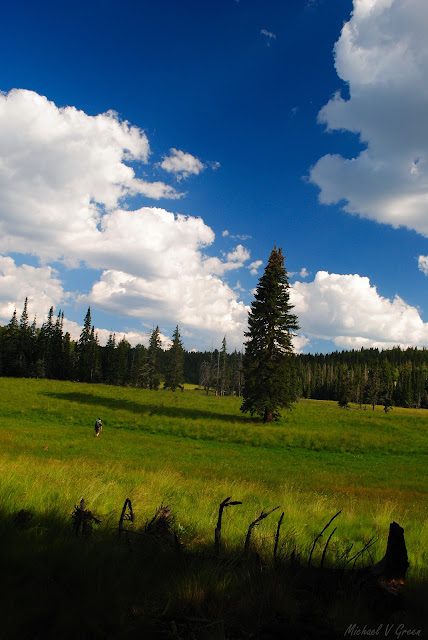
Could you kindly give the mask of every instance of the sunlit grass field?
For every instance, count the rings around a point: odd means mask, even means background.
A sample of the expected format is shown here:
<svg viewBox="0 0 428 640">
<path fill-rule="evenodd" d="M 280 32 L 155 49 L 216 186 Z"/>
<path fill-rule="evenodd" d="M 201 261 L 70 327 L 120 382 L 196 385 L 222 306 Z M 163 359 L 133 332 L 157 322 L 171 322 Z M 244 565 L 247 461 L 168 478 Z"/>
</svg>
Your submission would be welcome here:
<svg viewBox="0 0 428 640">
<path fill-rule="evenodd" d="M 417 580 L 426 575 L 428 536 L 426 503 L 428 482 L 426 461 L 428 416 L 426 411 L 395 408 L 387 414 L 380 408 L 342 410 L 334 402 L 300 401 L 276 423 L 263 425 L 240 413 L 240 398 L 207 396 L 203 391 L 190 388 L 176 393 L 42 380 L 4 379 L 0 380 L 0 504 L 5 514 L 27 509 L 41 514 L 54 512 L 67 522 L 74 505 L 83 497 L 90 509 L 111 526 L 116 526 L 124 500 L 130 497 L 136 516 L 136 525 L 142 525 L 162 502 L 169 505 L 175 513 L 183 541 L 190 549 L 213 544 L 219 503 L 228 496 L 243 502 L 224 513 L 222 537 L 226 548 L 242 548 L 248 526 L 265 508 L 281 507 L 261 523 L 254 533 L 254 543 L 262 553 L 271 554 L 279 513 L 285 512 L 280 542 L 285 553 L 295 548 L 305 558 L 316 535 L 336 512 L 343 510 L 335 522 L 337 529 L 328 550 L 330 564 L 352 543 L 359 549 L 373 536 L 380 538 L 372 551 L 373 562 L 384 555 L 390 521 L 396 520 L 404 529 L 410 564 L 409 577 Z M 104 426 L 100 437 L 95 438 L 93 424 L 101 416 Z M 314 552 L 320 556 L 323 546 Z"/>
</svg>

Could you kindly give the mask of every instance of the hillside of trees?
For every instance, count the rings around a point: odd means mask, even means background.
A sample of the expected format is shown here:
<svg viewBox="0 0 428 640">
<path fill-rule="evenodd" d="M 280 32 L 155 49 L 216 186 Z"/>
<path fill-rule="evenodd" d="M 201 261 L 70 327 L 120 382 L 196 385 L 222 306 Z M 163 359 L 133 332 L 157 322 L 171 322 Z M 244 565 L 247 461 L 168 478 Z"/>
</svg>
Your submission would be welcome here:
<svg viewBox="0 0 428 640">
<path fill-rule="evenodd" d="M 52 307 L 41 328 L 36 327 L 36 320 L 29 323 L 26 300 L 19 320 L 16 311 L 8 324 L 0 327 L 0 376 L 47 378 L 132 386 L 154 389 L 165 387 L 173 390 L 180 389 L 184 382 L 202 386 L 206 391 L 220 395 L 242 395 L 243 380 L 242 367 L 242 352 L 227 353 L 226 336 L 220 348 L 207 352 L 191 352 L 184 350 L 178 326 L 174 331 L 170 348 L 163 351 L 158 326 L 150 333 L 148 347 L 141 344 L 134 347 L 124 338 L 118 341 L 112 333 L 105 346 L 100 346 L 88 309 L 79 341 L 73 341 L 63 327 L 64 314 L 60 310 L 56 316 Z M 389 350 L 365 349 L 312 355 L 302 354 L 295 355 L 292 379 L 294 397 L 333 400 L 345 407 L 350 402 L 366 405 L 383 404 L 386 408 L 393 406 L 428 408 L 428 350 L 413 348 L 403 350 L 398 347 Z"/>
</svg>

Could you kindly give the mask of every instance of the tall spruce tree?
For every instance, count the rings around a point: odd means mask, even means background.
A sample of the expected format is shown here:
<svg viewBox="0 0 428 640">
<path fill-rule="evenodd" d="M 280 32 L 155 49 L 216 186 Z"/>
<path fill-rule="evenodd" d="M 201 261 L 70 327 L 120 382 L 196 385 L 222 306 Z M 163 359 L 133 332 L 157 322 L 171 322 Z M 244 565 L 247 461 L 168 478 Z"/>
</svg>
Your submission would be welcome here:
<svg viewBox="0 0 428 640">
<path fill-rule="evenodd" d="M 177 325 L 173 333 L 171 346 L 167 352 L 167 362 L 165 376 L 164 386 L 174 391 L 184 383 L 184 349 L 178 325 Z"/>
<path fill-rule="evenodd" d="M 259 282 L 249 314 L 246 347 L 243 362 L 244 384 L 241 411 L 262 417 L 264 422 L 269 422 L 279 417 L 279 409 L 290 407 L 295 398 L 294 379 L 291 368 L 294 367 L 292 337 L 295 330 L 299 329 L 297 316 L 290 313 L 293 307 L 289 301 L 289 284 L 282 251 L 275 246 L 270 256 L 264 273 Z"/>
<path fill-rule="evenodd" d="M 149 341 L 147 364 L 148 382 L 149 389 L 153 390 L 157 390 L 160 384 L 161 359 L 162 353 L 161 341 L 159 327 L 157 326 L 151 333 Z"/>
<path fill-rule="evenodd" d="M 91 312 L 89 306 L 84 321 L 84 323 L 77 346 L 78 366 L 78 379 L 83 382 L 94 382 L 99 381 L 100 370 L 99 369 L 99 350 L 98 337 L 93 326 L 91 328 Z"/>
<path fill-rule="evenodd" d="M 16 309 L 15 309 L 11 319 L 8 324 L 6 333 L 7 341 L 6 347 L 4 351 L 4 359 L 5 375 L 12 376 L 19 376 L 19 327 Z"/>
<path fill-rule="evenodd" d="M 224 336 L 222 343 L 222 348 L 220 354 L 220 364 L 219 387 L 220 395 L 223 396 L 229 392 L 230 380 L 230 373 L 227 362 L 228 359 L 227 354 L 227 345 L 226 336 Z"/>
</svg>

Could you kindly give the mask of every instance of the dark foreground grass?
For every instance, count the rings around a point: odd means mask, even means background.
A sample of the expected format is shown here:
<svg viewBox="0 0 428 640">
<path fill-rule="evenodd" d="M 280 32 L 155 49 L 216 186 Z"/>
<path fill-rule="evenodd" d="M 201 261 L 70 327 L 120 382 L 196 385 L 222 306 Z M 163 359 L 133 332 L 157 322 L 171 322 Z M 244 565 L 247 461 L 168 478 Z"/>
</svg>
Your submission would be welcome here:
<svg viewBox="0 0 428 640">
<path fill-rule="evenodd" d="M 45 381 L 0 379 L 0 513 L 4 638 L 137 638 L 154 637 L 211 638 L 266 637 L 342 637 L 350 624 L 392 624 L 421 629 L 426 585 L 426 552 L 428 541 L 426 521 L 426 412 L 395 409 L 390 413 L 339 409 L 335 403 L 302 402 L 272 426 L 261 425 L 239 413 L 239 399 L 208 397 L 202 392 L 169 393 Z M 343 509 L 328 548 L 326 568 L 338 567 L 349 546 L 358 551 L 373 535 L 380 540 L 357 566 L 380 560 L 385 550 L 389 524 L 393 519 L 403 525 L 411 564 L 404 598 L 391 608 L 349 583 L 308 581 L 300 568 L 306 564 L 312 542 L 333 514 Z M 138 532 L 162 501 L 169 503 L 176 516 L 175 528 L 185 547 L 181 555 L 166 542 L 131 533 L 131 550 L 126 540 L 118 541 L 117 525 L 123 501 L 128 497 L 132 499 Z M 70 512 L 81 496 L 103 522 L 88 539 L 76 539 L 71 532 Z M 230 495 L 244 504 L 226 510 L 223 521 L 223 554 L 220 561 L 213 557 L 213 540 L 219 502 Z M 249 562 L 242 562 L 243 543 L 249 523 L 262 511 L 280 505 L 280 509 L 267 517 L 254 532 L 252 547 L 259 554 Z M 284 561 L 278 566 L 271 564 L 276 523 L 281 512 L 285 512 L 279 548 Z M 27 529 L 20 529 L 13 516 L 23 508 L 33 513 Z M 105 426 L 100 438 L 93 438 L 93 423 L 100 414 Z M 313 565 L 319 566 L 326 538 L 321 539 L 314 550 Z M 302 560 L 294 566 L 287 560 L 294 551 Z"/>
<path fill-rule="evenodd" d="M 27 529 L 21 529 L 10 515 L 0 514 L 2 585 L 2 638 L 17 640 L 117 638 L 122 639 L 170 638 L 188 640 L 257 638 L 261 640 L 280 638 L 342 638 L 353 624 L 360 629 L 406 629 L 424 637 L 427 621 L 424 613 L 427 591 L 423 584 L 414 585 L 398 595 L 380 589 L 373 583 L 364 583 L 357 572 L 326 569 L 308 569 L 303 561 L 292 561 L 289 555 L 282 555 L 276 564 L 271 558 L 253 553 L 245 559 L 241 548 L 225 550 L 218 559 L 208 547 L 178 550 L 169 537 L 151 537 L 142 529 L 120 537 L 112 522 L 106 523 L 88 537 L 76 538 L 71 531 L 70 522 L 54 512 L 35 513 Z"/>
</svg>

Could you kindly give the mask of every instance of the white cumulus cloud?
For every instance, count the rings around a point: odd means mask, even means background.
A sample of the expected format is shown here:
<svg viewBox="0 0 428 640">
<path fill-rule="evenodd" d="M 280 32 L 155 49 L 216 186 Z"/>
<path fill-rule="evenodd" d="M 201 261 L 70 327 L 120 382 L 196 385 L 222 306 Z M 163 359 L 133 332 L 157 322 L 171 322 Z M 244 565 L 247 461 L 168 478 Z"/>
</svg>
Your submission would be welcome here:
<svg viewBox="0 0 428 640">
<path fill-rule="evenodd" d="M 248 309 L 238 298 L 238 294 L 219 278 L 213 275 L 204 275 L 201 267 L 199 272 L 184 272 L 174 279 L 154 276 L 149 278 L 133 276 L 127 273 L 111 270 L 104 271 L 99 281 L 94 284 L 89 295 L 81 298 L 81 302 L 87 303 L 114 315 L 156 323 L 162 318 L 162 322 L 168 324 L 178 324 L 192 334 L 205 335 L 207 341 L 216 338 L 220 340 L 226 334 L 228 338 L 228 343 L 237 347 L 241 345 L 246 324 Z"/>
<path fill-rule="evenodd" d="M 173 188 L 161 182 L 152 183 L 139 179 L 135 173 L 138 163 L 148 163 L 150 154 L 149 142 L 143 131 L 120 120 L 113 111 L 93 117 L 72 107 L 60 108 L 46 98 L 30 91 L 16 90 L 0 95 L 0 251 L 36 255 L 43 265 L 61 260 L 66 267 L 100 269 L 103 275 L 93 285 L 89 295 L 72 294 L 78 303 L 133 319 L 138 326 L 127 331 L 133 340 L 141 338 L 139 327 L 178 323 L 189 333 L 211 333 L 209 341 L 227 334 L 230 345 L 241 346 L 247 309 L 239 299 L 239 292 L 232 289 L 218 277 L 229 270 L 240 268 L 250 253 L 240 244 L 224 260 L 206 257 L 202 250 L 214 242 L 214 232 L 201 218 L 175 214 L 158 207 L 147 207 L 131 210 L 129 198 L 136 194 L 144 194 L 156 198 L 181 196 Z M 0 288 L 3 320 L 8 322 L 15 307 L 21 309 L 26 295 L 39 315 L 45 316 L 50 306 L 60 307 L 69 296 L 63 289 L 55 270 L 48 266 L 34 267 L 17 267 L 11 258 L 3 258 Z M 170 170 L 183 176 L 201 171 L 203 166 L 198 159 L 173 149 L 169 159 L 164 159 Z M 76 337 L 77 328 L 67 319 L 68 325 Z M 106 329 L 98 329 L 105 339 Z"/>
<path fill-rule="evenodd" d="M 174 189 L 162 183 L 151 183 L 138 179 L 127 161 L 147 163 L 150 151 L 148 140 L 143 131 L 121 120 L 112 111 L 92 117 L 72 107 L 59 108 L 44 97 L 27 90 L 14 90 L 0 96 L 0 251 L 36 254 L 44 261 L 61 259 L 76 260 L 77 246 L 82 242 L 86 244 L 94 241 L 103 212 L 113 210 L 124 198 L 139 193 L 154 198 L 179 196 Z"/>
<path fill-rule="evenodd" d="M 43 322 L 51 306 L 56 308 L 63 303 L 70 296 L 64 290 L 55 270 L 48 266 L 36 267 L 24 264 L 18 267 L 12 257 L 0 256 L 0 320 L 2 324 L 9 322 L 15 309 L 19 318 L 24 305 L 25 298 L 28 298 L 28 311 L 31 322 L 36 314 L 39 323 Z"/>
<path fill-rule="evenodd" d="M 197 158 L 190 154 L 171 147 L 169 156 L 165 156 L 163 160 L 160 164 L 161 168 L 170 173 L 174 173 L 178 179 L 189 177 L 191 175 L 197 175 L 205 169 L 205 165 Z"/>
<path fill-rule="evenodd" d="M 338 75 L 349 85 L 349 98 L 344 98 L 338 91 L 319 113 L 319 120 L 330 131 L 348 130 L 358 135 L 365 149 L 354 158 L 345 158 L 339 155 L 325 154 L 311 170 L 309 179 L 321 189 L 319 198 L 322 203 L 329 204 L 345 201 L 344 211 L 397 227 L 404 226 L 428 237 L 428 121 L 426 116 L 428 108 L 428 40 L 426 36 L 428 28 L 428 13 L 426 3 L 419 0 L 354 0 L 354 9 L 350 20 L 344 24 L 340 37 L 335 46 L 335 64 Z"/>
<path fill-rule="evenodd" d="M 308 336 L 334 341 L 337 346 L 344 349 L 376 346 L 382 348 L 388 348 L 398 345 L 405 347 L 410 345 L 422 347 L 428 345 L 428 323 L 424 323 L 417 309 L 409 305 L 397 295 L 391 300 L 380 296 L 375 286 L 371 285 L 369 279 L 358 274 L 350 275 L 331 274 L 320 270 L 313 281 L 309 283 L 297 282 L 291 286 L 290 298 L 303 333 Z"/>
<path fill-rule="evenodd" d="M 250 259 L 250 251 L 244 248 L 242 244 L 238 244 L 233 251 L 227 254 L 227 258 L 229 261 L 238 262 L 242 264 L 246 261 Z"/>
<path fill-rule="evenodd" d="M 263 264 L 262 260 L 256 260 L 249 264 L 248 268 L 253 276 L 257 274 L 260 267 Z"/>
<path fill-rule="evenodd" d="M 424 256 L 420 255 L 418 259 L 418 267 L 424 274 L 428 276 L 428 256 Z"/>
</svg>

